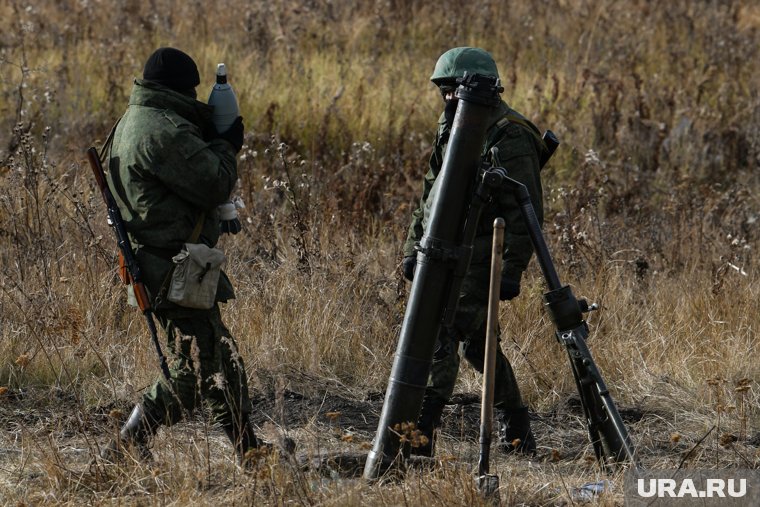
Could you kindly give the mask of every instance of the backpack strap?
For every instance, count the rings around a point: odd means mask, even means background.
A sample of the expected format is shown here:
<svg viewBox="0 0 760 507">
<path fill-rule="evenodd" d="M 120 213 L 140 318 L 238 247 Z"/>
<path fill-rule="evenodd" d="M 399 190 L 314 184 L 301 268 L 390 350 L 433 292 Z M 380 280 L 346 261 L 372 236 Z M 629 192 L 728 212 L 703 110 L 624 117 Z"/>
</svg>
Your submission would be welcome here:
<svg viewBox="0 0 760 507">
<path fill-rule="evenodd" d="M 541 137 L 540 131 L 533 123 L 514 112 L 510 110 L 489 128 L 487 142 L 484 153 L 485 156 L 490 152 L 491 148 L 497 144 L 501 139 L 506 128 L 511 124 L 517 124 L 530 132 L 540 147 L 544 152 L 548 150 L 544 141 Z"/>
</svg>

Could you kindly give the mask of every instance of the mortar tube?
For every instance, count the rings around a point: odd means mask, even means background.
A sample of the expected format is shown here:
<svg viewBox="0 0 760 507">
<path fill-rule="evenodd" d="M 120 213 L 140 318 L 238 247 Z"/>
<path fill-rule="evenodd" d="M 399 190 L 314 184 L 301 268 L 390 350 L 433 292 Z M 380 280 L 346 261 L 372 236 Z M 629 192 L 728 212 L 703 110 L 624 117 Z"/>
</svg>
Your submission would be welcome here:
<svg viewBox="0 0 760 507">
<path fill-rule="evenodd" d="M 436 338 L 441 329 L 449 293 L 461 289 L 453 283 L 457 251 L 460 244 L 471 195 L 462 189 L 472 189 L 481 161 L 482 151 L 493 110 L 499 106 L 501 87 L 495 78 L 475 75 L 465 77 L 456 92 L 459 101 L 441 170 L 438 176 L 440 188 L 433 201 L 430 221 L 418 249 L 416 270 L 391 372 L 375 439 L 365 465 L 364 478 L 370 480 L 377 479 L 387 465 L 397 458 L 408 459 L 410 449 L 408 444 L 401 445 L 402 423 L 417 423 L 431 367 Z"/>
</svg>

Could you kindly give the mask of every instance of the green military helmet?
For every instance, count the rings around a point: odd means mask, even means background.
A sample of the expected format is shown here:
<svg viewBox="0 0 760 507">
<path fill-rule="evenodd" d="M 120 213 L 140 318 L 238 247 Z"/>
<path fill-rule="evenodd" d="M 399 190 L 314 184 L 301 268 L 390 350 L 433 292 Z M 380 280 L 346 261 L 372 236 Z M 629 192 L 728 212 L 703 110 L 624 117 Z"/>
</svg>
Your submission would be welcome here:
<svg viewBox="0 0 760 507">
<path fill-rule="evenodd" d="M 436 63 L 434 71 L 430 79 L 434 83 L 438 86 L 447 85 L 456 85 L 456 79 L 464 76 L 465 72 L 471 75 L 478 74 L 499 78 L 499 76 L 496 64 L 491 54 L 484 50 L 479 48 L 467 47 L 458 47 L 449 50 L 442 54 Z"/>
</svg>

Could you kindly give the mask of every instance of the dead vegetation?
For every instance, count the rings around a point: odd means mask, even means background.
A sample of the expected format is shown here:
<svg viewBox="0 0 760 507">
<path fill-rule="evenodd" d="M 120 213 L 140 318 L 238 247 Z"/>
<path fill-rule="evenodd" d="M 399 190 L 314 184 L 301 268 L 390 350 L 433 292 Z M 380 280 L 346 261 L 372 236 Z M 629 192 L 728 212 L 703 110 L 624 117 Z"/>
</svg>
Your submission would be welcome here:
<svg viewBox="0 0 760 507">
<path fill-rule="evenodd" d="M 760 10 L 752 3 L 543 0 L 522 3 L 382 1 L 286 2 L 183 2 L 43 1 L 30 4 L 12 0 L 0 6 L 0 212 L 0 427 L 0 498 L 8 504 L 138 504 L 479 505 L 474 483 L 479 376 L 463 367 L 456 401 L 446 409 L 444 442 L 436 467 L 411 470 L 405 480 L 372 485 L 350 478 L 321 457 L 336 451 L 365 452 L 373 435 L 408 292 L 399 272 L 400 248 L 419 186 L 441 100 L 427 79 L 437 56 L 452 45 L 480 45 L 497 57 L 509 104 L 558 134 L 563 143 L 544 174 L 547 239 L 562 279 L 602 308 L 590 316 L 590 347 L 627 423 L 646 467 L 756 468 L 759 458 L 757 344 L 760 310 L 756 252 L 760 233 L 760 109 L 757 67 Z M 254 422 L 271 439 L 285 432 L 299 442 L 299 460 L 275 456 L 263 459 L 254 474 L 241 473 L 222 434 L 199 417 L 160 433 L 154 445 L 154 464 L 90 465 L 90 459 L 158 371 L 140 315 L 126 306 L 114 269 L 115 249 L 83 152 L 103 138 L 126 104 L 131 85 L 148 54 L 158 45 L 174 45 L 194 56 L 208 84 L 217 61 L 227 61 L 249 130 L 240 160 L 241 194 L 246 203 L 244 233 L 222 240 L 239 298 L 223 310 L 245 358 L 258 409 Z M 551 505 L 575 503 L 574 487 L 603 478 L 591 456 L 568 364 L 540 304 L 543 282 L 532 264 L 519 300 L 502 305 L 503 349 L 512 362 L 533 412 L 540 453 L 535 460 L 496 456 L 504 501 L 509 504 Z M 612 476 L 617 488 L 593 501 L 603 505 L 622 504 L 622 479 Z"/>
</svg>

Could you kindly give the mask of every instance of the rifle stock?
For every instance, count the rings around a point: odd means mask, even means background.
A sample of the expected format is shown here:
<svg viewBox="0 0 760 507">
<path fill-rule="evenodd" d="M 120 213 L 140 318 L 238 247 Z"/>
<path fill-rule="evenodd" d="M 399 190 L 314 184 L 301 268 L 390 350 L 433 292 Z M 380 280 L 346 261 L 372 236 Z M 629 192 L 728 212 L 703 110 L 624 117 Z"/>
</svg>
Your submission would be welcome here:
<svg viewBox="0 0 760 507">
<path fill-rule="evenodd" d="M 153 313 L 147 291 L 143 283 L 139 266 L 130 242 L 124 222 L 117 204 L 108 186 L 99 154 L 95 147 L 90 147 L 87 151 L 88 160 L 107 209 L 109 225 L 113 228 L 116 237 L 119 250 L 119 276 L 124 284 L 131 284 L 139 307 L 146 319 L 153 343 L 159 358 L 159 363 L 165 379 L 170 380 L 170 374 L 166 358 L 163 353 L 159 343 L 157 330 L 153 317 Z"/>
</svg>

